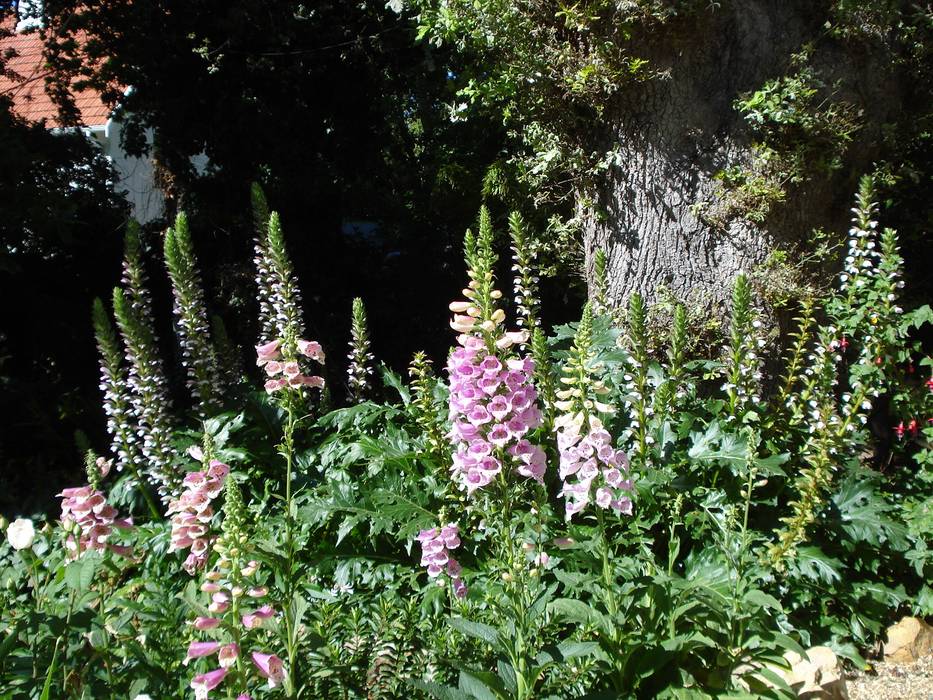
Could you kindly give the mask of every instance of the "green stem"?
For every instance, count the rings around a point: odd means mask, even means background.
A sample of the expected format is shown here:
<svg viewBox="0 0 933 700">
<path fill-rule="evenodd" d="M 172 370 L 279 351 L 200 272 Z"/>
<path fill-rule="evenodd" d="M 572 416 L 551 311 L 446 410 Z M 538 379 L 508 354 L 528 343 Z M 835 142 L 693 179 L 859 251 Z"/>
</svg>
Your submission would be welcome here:
<svg viewBox="0 0 933 700">
<path fill-rule="evenodd" d="M 603 579 L 606 592 L 606 597 L 607 609 L 613 618 L 618 612 L 617 603 L 615 596 L 614 578 L 610 561 L 611 547 L 605 524 L 604 513 L 602 508 L 597 508 L 597 518 L 603 546 L 601 550 Z"/>
<path fill-rule="evenodd" d="M 146 488 L 138 471 L 134 467 L 134 476 L 139 490 L 146 502 L 153 520 L 154 521 L 158 521 L 161 517 L 160 512 L 147 488 Z"/>
<path fill-rule="evenodd" d="M 515 544 L 511 529 L 511 492 L 505 470 L 499 473 L 499 483 L 502 495 L 501 524 L 501 536 L 506 542 L 505 560 L 508 579 L 504 581 L 508 599 L 511 608 L 510 613 L 515 625 L 515 634 L 509 654 L 509 659 L 515 671 L 516 679 L 516 699 L 523 700 L 532 697 L 533 684 L 526 679 L 527 667 L 527 622 L 526 613 L 530 604 L 527 600 L 527 585 L 524 579 L 525 569 L 522 562 L 517 561 Z"/>
<path fill-rule="evenodd" d="M 744 561 L 743 557 L 734 561 L 735 570 L 735 581 L 733 587 L 732 614 L 730 618 L 730 643 L 733 649 L 737 647 L 742 630 L 737 629 L 739 604 L 739 587 L 745 576 L 745 567 L 741 565 L 740 561 Z M 756 470 L 750 465 L 744 495 L 744 511 L 740 536 L 741 540 L 740 553 L 748 552 L 748 525 L 753 483 L 756 476 Z"/>
<path fill-rule="evenodd" d="M 37 565 L 37 558 L 31 548 L 21 551 L 20 554 L 24 561 L 28 564 L 32 578 L 33 596 L 35 599 L 36 611 L 41 613 L 41 597 L 39 591 L 39 585 Z M 33 676 L 36 677 L 37 668 L 36 665 L 37 660 L 36 645 L 38 634 L 29 634 L 29 644 L 33 666 Z M 29 554 L 25 554 L 28 550 Z"/>
<path fill-rule="evenodd" d="M 287 404 L 288 416 L 284 436 L 284 441 L 286 464 L 286 548 L 288 567 L 286 581 L 286 594 L 289 599 L 293 592 L 293 553 L 294 549 L 293 536 L 292 495 L 292 481 L 295 419 L 292 396 L 289 396 Z"/>
<path fill-rule="evenodd" d="M 294 537 L 292 479 L 294 447 L 294 433 L 297 421 L 295 416 L 294 403 L 294 398 L 290 393 L 286 399 L 287 417 L 283 438 L 284 455 L 286 460 L 286 494 L 285 498 L 286 514 L 286 555 L 287 569 L 285 578 L 286 596 L 285 594 L 286 608 L 285 620 L 286 626 L 288 666 L 292 681 L 290 685 L 290 696 L 298 686 L 298 670 L 296 666 L 297 656 L 295 626 L 295 622 L 292 618 L 295 609 L 293 605 L 294 589 Z"/>
<path fill-rule="evenodd" d="M 234 623 L 232 629 L 233 642 L 236 644 L 237 654 L 235 662 L 237 679 L 240 685 L 241 690 L 246 691 L 245 676 L 242 664 L 242 655 L 245 650 L 241 647 L 242 636 L 239 626 Z M 232 597 L 232 619 L 236 621 L 240 620 L 239 609 L 240 596 Z M 240 561 L 234 561 L 232 569 L 239 576 Z M 228 698 L 233 698 L 233 684 L 228 684 Z"/>
<path fill-rule="evenodd" d="M 59 646 L 63 640 L 68 629 L 70 629 L 70 622 L 73 612 L 75 596 L 75 591 L 71 590 L 69 597 L 69 602 L 68 611 L 66 616 L 65 631 L 57 638 L 53 655 L 53 661 L 57 658 Z M 62 688 L 63 695 L 66 694 L 67 686 L 67 678 L 68 666 L 67 662 L 62 664 L 63 673 Z M 67 656 L 67 644 L 64 649 Z M 77 550 L 80 552 L 80 543 Z"/>
</svg>

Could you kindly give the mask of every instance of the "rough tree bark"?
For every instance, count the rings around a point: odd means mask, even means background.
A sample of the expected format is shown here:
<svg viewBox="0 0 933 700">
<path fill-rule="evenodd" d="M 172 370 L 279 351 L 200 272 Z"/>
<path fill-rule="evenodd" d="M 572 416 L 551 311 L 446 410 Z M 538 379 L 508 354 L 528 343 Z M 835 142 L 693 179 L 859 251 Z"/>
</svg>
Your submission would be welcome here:
<svg viewBox="0 0 933 700">
<path fill-rule="evenodd" d="M 605 122 L 605 148 L 617 147 L 623 156 L 598 187 L 590 203 L 578 205 L 583 222 L 588 281 L 592 293 L 594 251 L 604 248 L 608 257 L 609 296 L 620 304 L 634 291 L 653 301 L 661 284 L 679 298 L 715 306 L 727 299 L 736 274 L 754 269 L 775 247 L 799 240 L 817 227 L 844 232 L 858 167 L 870 158 L 870 149 L 849 148 L 856 155 L 841 173 L 794 189 L 761 226 L 739 218 L 720 229 L 705 221 L 696 208 L 715 203 L 718 184 L 713 175 L 733 165 L 748 165 L 752 157 L 749 131 L 733 103 L 740 94 L 760 88 L 767 80 L 789 73 L 791 54 L 820 35 L 826 14 L 810 2 L 750 0 L 727 2 L 691 17 L 690 26 L 671 26 L 646 38 L 634 54 L 646 57 L 664 76 L 620 93 Z M 817 58 L 830 74 L 849 74 L 866 67 L 825 40 Z M 862 129 L 862 138 L 870 138 L 869 130 Z"/>
</svg>

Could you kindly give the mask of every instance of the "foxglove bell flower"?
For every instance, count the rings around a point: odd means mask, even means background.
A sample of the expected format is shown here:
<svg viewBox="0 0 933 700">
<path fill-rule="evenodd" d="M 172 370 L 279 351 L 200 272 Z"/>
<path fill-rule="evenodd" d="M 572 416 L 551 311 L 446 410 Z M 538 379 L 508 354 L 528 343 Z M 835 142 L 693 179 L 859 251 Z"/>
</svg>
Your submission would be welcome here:
<svg viewBox="0 0 933 700">
<path fill-rule="evenodd" d="M 560 455 L 559 475 L 563 482 L 563 487 L 560 493 L 565 499 L 566 518 L 568 519 L 585 508 L 591 502 L 601 509 L 612 509 L 619 513 L 629 515 L 632 511 L 632 501 L 626 493 L 632 491 L 632 482 L 623 476 L 628 469 L 628 458 L 622 450 L 617 450 L 612 447 L 610 436 L 597 416 L 590 416 L 586 425 L 578 416 L 563 415 L 556 420 L 558 448 Z"/>
<path fill-rule="evenodd" d="M 195 692 L 196 700 L 204 700 L 208 697 L 208 693 L 216 688 L 221 684 L 228 672 L 228 668 L 218 668 L 218 669 L 196 676 L 191 681 L 190 686 Z"/>
<path fill-rule="evenodd" d="M 64 544 L 74 558 L 89 550 L 102 551 L 106 549 L 124 556 L 129 554 L 131 548 L 107 543 L 114 529 L 130 529 L 133 522 L 129 519 L 120 519 L 115 508 L 108 504 L 103 493 L 89 485 L 81 487 L 64 489 L 58 496 L 62 497 L 61 523 L 64 529 L 70 532 Z"/>
<path fill-rule="evenodd" d="M 461 337 L 461 346 L 452 353 L 448 362 L 450 397 L 449 401 L 450 437 L 456 448 L 453 458 L 452 475 L 469 494 L 491 483 L 505 466 L 511 466 L 519 475 L 542 482 L 546 464 L 545 454 L 541 448 L 530 443 L 525 436 L 542 424 L 542 415 L 537 406 L 537 393 L 533 384 L 534 362 L 529 358 L 502 359 L 488 350 L 482 338 L 470 335 Z M 503 336 L 510 344 L 521 339 Z"/>
<path fill-rule="evenodd" d="M 426 567 L 428 576 L 433 579 L 445 573 L 450 579 L 456 595 L 461 598 L 465 597 L 467 590 L 461 578 L 462 569 L 459 562 L 449 554 L 460 545 L 459 529 L 457 524 L 449 524 L 440 528 L 436 527 L 420 531 L 416 539 L 420 542 L 422 550 L 421 565 Z"/>
<path fill-rule="evenodd" d="M 299 340 L 292 346 L 279 340 L 274 340 L 256 347 L 257 357 L 257 365 L 264 368 L 266 375 L 270 377 L 264 384 L 265 391 L 271 395 L 286 389 L 299 389 L 306 386 L 320 389 L 324 387 L 324 377 L 303 373 L 302 360 L 307 357 L 323 365 L 324 354 L 319 343 L 315 341 Z"/>
<path fill-rule="evenodd" d="M 268 605 L 264 605 L 253 612 L 244 614 L 241 619 L 241 623 L 245 629 L 253 629 L 261 626 L 262 622 L 274 616 L 274 611 L 272 607 Z"/>
<path fill-rule="evenodd" d="M 252 654 L 252 659 L 261 676 L 267 679 L 269 688 L 274 688 L 282 683 L 284 679 L 284 669 L 282 660 L 277 656 L 273 654 L 267 654 L 254 651 Z"/>
<path fill-rule="evenodd" d="M 190 574 L 203 567 L 206 561 L 210 543 L 213 537 L 210 527 L 214 514 L 211 504 L 223 490 L 225 481 L 230 471 L 230 467 L 216 460 L 211 460 L 207 470 L 191 472 L 186 475 L 183 481 L 184 490 L 179 498 L 170 501 L 167 513 L 171 516 L 172 524 L 170 551 L 191 550 L 183 565 L 186 571 Z"/>
<path fill-rule="evenodd" d="M 261 638 L 255 631 L 264 621 L 273 617 L 276 611 L 269 605 L 260 603 L 268 594 L 268 588 L 258 580 L 260 566 L 257 561 L 245 559 L 251 547 L 246 531 L 246 517 L 236 481 L 229 479 L 224 485 L 226 496 L 224 511 L 223 532 L 214 543 L 214 549 L 219 555 L 216 566 L 206 574 L 200 588 L 211 597 L 208 610 L 213 614 L 209 617 L 197 617 L 191 625 L 199 632 L 208 631 L 214 639 L 192 641 L 189 645 L 185 661 L 186 665 L 194 659 L 217 656 L 218 669 L 195 677 L 190 684 L 203 697 L 223 682 L 227 683 L 229 695 L 240 692 L 239 697 L 250 697 L 245 691 L 249 688 L 250 677 L 248 673 L 236 672 L 227 679 L 227 672 L 237 666 L 243 645 L 259 642 Z M 272 688 L 284 679 L 284 671 L 279 658 L 261 651 L 254 651 L 252 657 L 261 678 L 268 679 Z M 262 605 L 258 609 L 245 613 L 242 607 L 247 600 L 250 605 Z M 263 665 L 256 664 L 257 655 L 263 661 Z"/>
<path fill-rule="evenodd" d="M 220 649 L 221 645 L 219 642 L 211 641 L 205 642 L 191 642 L 188 649 L 183 665 L 187 665 L 193 659 L 214 655 Z"/>
<path fill-rule="evenodd" d="M 218 660 L 222 668 L 229 668 L 235 664 L 237 659 L 239 656 L 239 646 L 235 643 L 230 643 L 221 647 L 218 652 Z"/>
<path fill-rule="evenodd" d="M 614 408 L 596 399 L 606 391 L 604 384 L 597 376 L 599 366 L 592 345 L 593 315 L 591 305 L 586 304 L 567 362 L 563 368 L 563 382 L 566 388 L 557 392 L 557 408 L 563 412 L 553 421 L 560 458 L 559 475 L 563 483 L 560 494 L 565 500 L 565 516 L 568 521 L 592 502 L 600 509 L 610 509 L 623 514 L 632 514 L 632 503 L 626 492 L 632 491 L 632 482 L 623 475 L 629 468 L 629 460 L 624 451 L 613 448 L 611 436 L 597 414 L 610 414 Z"/>
</svg>

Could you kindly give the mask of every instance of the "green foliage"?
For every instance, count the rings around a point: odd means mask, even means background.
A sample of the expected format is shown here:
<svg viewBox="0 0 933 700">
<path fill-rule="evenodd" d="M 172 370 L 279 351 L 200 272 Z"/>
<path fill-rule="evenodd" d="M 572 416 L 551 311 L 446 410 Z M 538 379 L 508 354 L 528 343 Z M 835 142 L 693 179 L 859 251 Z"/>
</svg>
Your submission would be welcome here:
<svg viewBox="0 0 933 700">
<path fill-rule="evenodd" d="M 629 45 L 634 32 L 656 27 L 706 4 L 689 0 L 641 0 L 623 5 L 602 1 L 556 7 L 504 3 L 497 0 L 477 2 L 419 0 L 409 3 L 417 13 L 419 37 L 439 46 L 448 44 L 473 59 L 469 70 L 455 77 L 460 103 L 454 113 L 465 112 L 468 104 L 495 109 L 517 143 L 509 164 L 520 181 L 543 200 L 559 201 L 571 194 L 567 174 L 588 178 L 608 167 L 613 154 L 593 145 L 588 137 L 593 121 L 604 116 L 612 98 L 625 88 L 653 77 L 652 66 Z M 502 180 L 501 167 L 487 184 L 487 191 Z"/>
<path fill-rule="evenodd" d="M 835 88 L 828 86 L 813 67 L 807 64 L 808 52 L 792 57 L 792 63 L 801 67 L 797 72 L 768 81 L 756 91 L 740 96 L 734 106 L 755 134 L 752 161 L 748 166 L 733 166 L 716 174 L 722 184 L 721 199 L 713 211 L 704 212 L 704 218 L 724 229 L 736 215 L 761 225 L 765 222 L 775 206 L 785 201 L 790 187 L 829 175 L 843 167 L 843 158 L 856 133 L 862 125 L 858 107 L 837 97 Z"/>
<path fill-rule="evenodd" d="M 763 226 L 777 205 L 784 203 L 792 189 L 818 178 L 826 178 L 843 167 L 843 159 L 856 134 L 863 125 L 862 112 L 853 104 L 839 97 L 840 86 L 827 84 L 812 62 L 812 47 L 808 47 L 789 59 L 796 71 L 766 82 L 756 91 L 740 95 L 733 105 L 752 132 L 751 157 L 747 164 L 730 166 L 716 173 L 715 177 L 721 184 L 715 205 L 699 205 L 697 212 L 707 224 L 726 230 L 733 219 L 741 218 Z"/>
<path fill-rule="evenodd" d="M 837 99 L 827 99 L 825 95 L 828 87 L 811 67 L 804 67 L 799 72 L 767 82 L 758 90 L 740 98 L 735 105 L 748 124 L 765 136 L 759 147 L 774 153 L 778 146 L 786 152 L 783 157 L 790 160 L 788 171 L 781 174 L 782 178 L 794 183 L 810 174 L 826 174 L 841 167 L 841 157 L 859 126 L 854 106 Z M 759 156 L 767 161 L 777 156 L 763 152 Z M 794 59 L 798 64 L 808 59 L 805 55 Z"/>
<path fill-rule="evenodd" d="M 0 549 L 0 578 L 4 613 L 0 626 L 0 669 L 4 690 L 14 697 L 37 697 L 44 691 L 47 697 L 104 697 L 114 694 L 131 697 L 142 692 L 171 694 L 182 698 L 187 686 L 180 681 L 179 630 L 183 628 L 185 611 L 176 598 L 186 581 L 171 574 L 176 569 L 165 556 L 168 541 L 163 526 L 138 528 L 134 540 L 135 550 L 151 554 L 138 563 L 110 555 L 87 554 L 72 562 L 63 556 L 62 533 L 49 528 L 39 533 L 31 549 L 17 553 L 7 548 Z"/>
</svg>

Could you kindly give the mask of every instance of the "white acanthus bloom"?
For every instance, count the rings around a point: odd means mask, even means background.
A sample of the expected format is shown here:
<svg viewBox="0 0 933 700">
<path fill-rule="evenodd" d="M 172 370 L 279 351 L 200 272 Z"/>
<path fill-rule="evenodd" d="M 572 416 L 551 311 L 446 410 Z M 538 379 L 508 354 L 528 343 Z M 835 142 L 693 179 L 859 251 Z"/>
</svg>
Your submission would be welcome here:
<svg viewBox="0 0 933 700">
<path fill-rule="evenodd" d="M 22 550 L 31 547 L 35 538 L 35 531 L 34 526 L 31 520 L 20 518 L 11 523 L 7 529 L 7 538 L 14 550 Z"/>
</svg>

